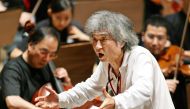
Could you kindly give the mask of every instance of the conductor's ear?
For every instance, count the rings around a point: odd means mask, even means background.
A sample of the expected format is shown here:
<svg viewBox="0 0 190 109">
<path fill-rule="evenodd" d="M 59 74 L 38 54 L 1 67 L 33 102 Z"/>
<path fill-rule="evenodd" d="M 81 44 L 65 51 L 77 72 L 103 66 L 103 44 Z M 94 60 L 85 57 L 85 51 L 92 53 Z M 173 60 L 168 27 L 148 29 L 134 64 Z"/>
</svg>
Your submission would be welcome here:
<svg viewBox="0 0 190 109">
<path fill-rule="evenodd" d="M 125 46 L 125 42 L 118 42 L 119 47 L 122 48 Z"/>
</svg>

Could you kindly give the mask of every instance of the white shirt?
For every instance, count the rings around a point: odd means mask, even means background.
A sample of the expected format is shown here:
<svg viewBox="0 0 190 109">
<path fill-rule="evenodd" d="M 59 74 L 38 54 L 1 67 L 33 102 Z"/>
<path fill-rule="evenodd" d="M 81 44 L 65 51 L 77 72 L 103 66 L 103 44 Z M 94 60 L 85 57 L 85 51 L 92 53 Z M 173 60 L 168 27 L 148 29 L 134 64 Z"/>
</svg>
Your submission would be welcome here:
<svg viewBox="0 0 190 109">
<path fill-rule="evenodd" d="M 149 51 L 144 48 L 139 46 L 134 46 L 131 51 L 125 52 L 122 64 L 119 70 L 121 74 L 121 93 L 115 96 L 114 95 L 115 103 L 115 108 L 118 109 L 174 109 L 174 106 L 167 86 L 166 82 L 162 73 L 156 60 L 151 54 Z M 103 86 L 104 88 L 108 82 L 108 66 L 109 64 L 105 62 L 100 62 L 96 70 L 85 82 L 79 83 L 73 88 L 67 91 L 63 92 L 58 95 L 59 99 L 59 103 L 60 107 L 72 107 L 79 106 L 86 102 L 87 100 L 91 100 L 96 97 L 99 96 L 103 96 L 102 90 Z M 113 73 L 110 73 L 110 77 L 113 78 L 113 82 L 115 81 L 117 82 L 115 77 Z M 113 86 L 116 90 L 117 84 L 113 83 Z"/>
</svg>

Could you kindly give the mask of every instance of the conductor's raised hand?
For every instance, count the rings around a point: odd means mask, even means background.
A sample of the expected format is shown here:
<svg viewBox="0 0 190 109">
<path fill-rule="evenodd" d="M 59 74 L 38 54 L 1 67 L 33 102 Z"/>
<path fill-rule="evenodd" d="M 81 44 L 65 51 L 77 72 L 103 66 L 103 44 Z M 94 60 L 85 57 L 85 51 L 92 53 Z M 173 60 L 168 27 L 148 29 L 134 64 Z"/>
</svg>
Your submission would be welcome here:
<svg viewBox="0 0 190 109">
<path fill-rule="evenodd" d="M 46 91 L 49 91 L 49 95 L 45 96 L 40 96 L 35 98 L 35 100 L 36 104 L 34 104 L 38 107 L 45 109 L 59 109 L 58 100 L 58 95 L 53 89 L 46 87 L 44 87 L 48 90 Z"/>
<path fill-rule="evenodd" d="M 105 97 L 106 97 L 102 104 L 101 103 L 100 109 L 115 109 L 115 101 L 107 92 L 105 88 L 104 87 L 102 91 Z"/>
</svg>

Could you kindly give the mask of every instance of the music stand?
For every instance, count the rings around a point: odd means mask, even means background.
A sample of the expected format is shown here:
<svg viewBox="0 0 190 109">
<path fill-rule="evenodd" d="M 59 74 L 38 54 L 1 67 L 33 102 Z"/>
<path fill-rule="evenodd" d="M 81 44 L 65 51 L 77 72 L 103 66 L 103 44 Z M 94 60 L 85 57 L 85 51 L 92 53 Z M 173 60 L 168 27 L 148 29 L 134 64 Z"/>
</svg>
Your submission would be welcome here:
<svg viewBox="0 0 190 109">
<path fill-rule="evenodd" d="M 19 20 L 21 12 L 21 10 L 19 9 L 10 9 L 12 10 L 3 11 L 5 12 L 0 12 L 0 47 L 4 46 L 11 43 L 12 42 L 17 30 L 17 28 L 19 24 Z"/>
<path fill-rule="evenodd" d="M 92 47 L 91 43 L 89 42 L 84 42 L 82 43 L 77 43 L 65 45 L 62 45 L 59 50 L 57 59 L 54 60 L 56 67 L 62 67 L 66 68 L 72 81 L 73 85 L 75 85 L 75 84 L 85 80 L 92 74 L 94 63 L 95 65 L 96 60 L 96 56 Z"/>
</svg>

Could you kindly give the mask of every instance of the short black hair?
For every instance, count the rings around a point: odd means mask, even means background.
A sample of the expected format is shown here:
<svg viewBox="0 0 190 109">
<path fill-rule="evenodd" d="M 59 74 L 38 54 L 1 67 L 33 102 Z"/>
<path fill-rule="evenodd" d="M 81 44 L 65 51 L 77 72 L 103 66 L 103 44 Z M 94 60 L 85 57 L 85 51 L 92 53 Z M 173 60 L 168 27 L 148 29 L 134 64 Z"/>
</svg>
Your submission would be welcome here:
<svg viewBox="0 0 190 109">
<path fill-rule="evenodd" d="M 167 35 L 172 36 L 171 29 L 169 25 L 171 24 L 166 20 L 168 19 L 166 19 L 160 15 L 154 15 L 152 16 L 146 20 L 143 31 L 145 32 L 147 30 L 147 26 L 150 25 L 158 27 L 162 27 L 166 28 L 167 32 Z"/>
<path fill-rule="evenodd" d="M 36 44 L 43 40 L 44 38 L 48 36 L 48 37 L 52 37 L 56 38 L 58 42 L 58 46 L 57 51 L 59 49 L 60 43 L 60 36 L 58 32 L 53 28 L 52 27 L 48 27 L 44 26 L 46 27 L 36 28 L 34 28 L 31 32 L 30 30 L 28 43 L 32 43 Z"/>
</svg>

